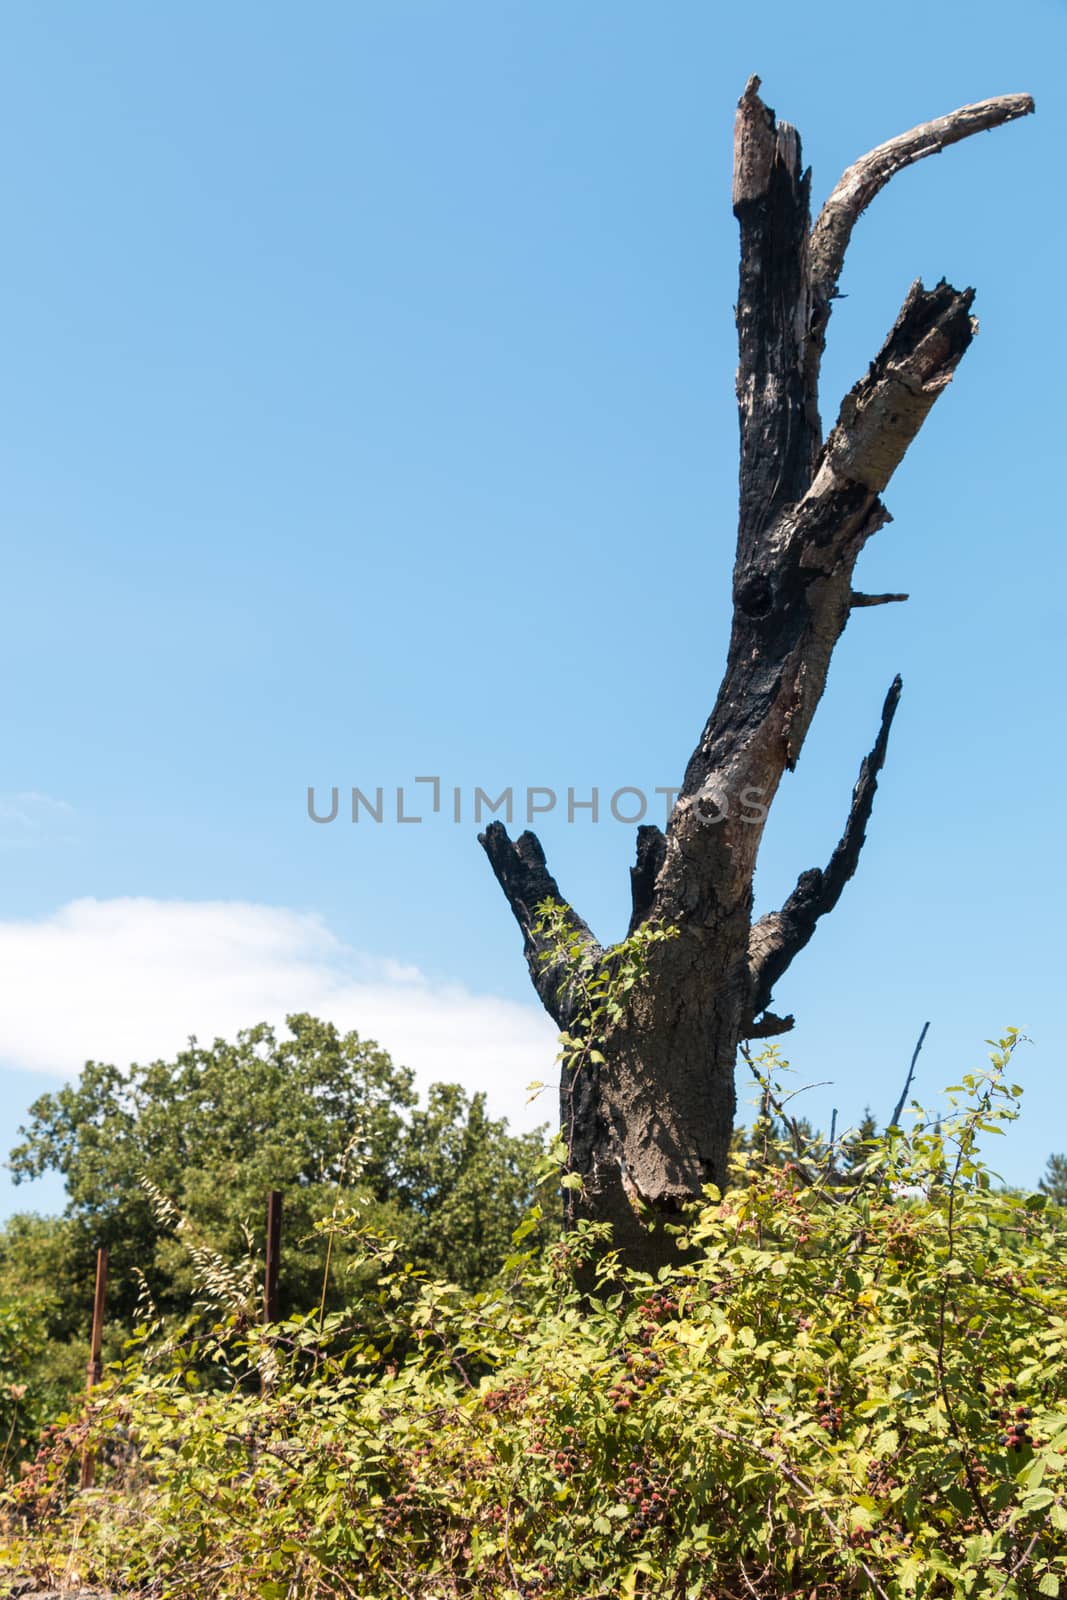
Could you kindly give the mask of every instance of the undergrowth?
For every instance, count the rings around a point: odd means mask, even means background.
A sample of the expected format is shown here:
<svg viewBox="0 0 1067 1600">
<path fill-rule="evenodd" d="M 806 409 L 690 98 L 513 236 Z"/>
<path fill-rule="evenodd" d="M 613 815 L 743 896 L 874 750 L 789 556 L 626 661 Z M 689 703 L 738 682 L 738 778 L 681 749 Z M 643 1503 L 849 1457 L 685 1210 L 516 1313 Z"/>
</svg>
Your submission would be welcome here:
<svg viewBox="0 0 1067 1600">
<path fill-rule="evenodd" d="M 656 1279 L 621 1270 L 595 1227 L 580 1227 L 540 1256 L 524 1251 L 537 1217 L 522 1226 L 497 1288 L 475 1295 L 413 1271 L 354 1214 L 329 1221 L 361 1247 L 360 1290 L 342 1314 L 313 1311 L 267 1328 L 257 1327 L 241 1274 L 210 1268 L 199 1313 L 179 1328 L 145 1318 L 126 1354 L 81 1409 L 53 1426 L 28 1472 L 4 1492 L 8 1569 L 187 1600 L 311 1600 L 318 1597 L 563 1600 L 861 1595 L 935 1597 L 1055 1596 L 1067 1574 L 1067 1271 L 1063 1215 L 1044 1198 L 999 1192 L 979 1156 L 979 1141 L 1015 1117 L 1020 1089 L 1006 1080 L 1015 1035 L 995 1049 L 990 1069 L 953 1087 L 942 1115 L 870 1140 L 861 1166 L 840 1177 L 830 1154 L 815 1165 L 793 1149 L 748 1152 L 725 1196 L 710 1191 L 679 1237 L 688 1253 Z M 96 1488 L 76 1488 L 84 1451 L 96 1454 Z M 574 1278 L 595 1262 L 599 1292 L 581 1294 Z M 771 1051 L 757 1065 L 769 1096 L 777 1064 Z"/>
</svg>

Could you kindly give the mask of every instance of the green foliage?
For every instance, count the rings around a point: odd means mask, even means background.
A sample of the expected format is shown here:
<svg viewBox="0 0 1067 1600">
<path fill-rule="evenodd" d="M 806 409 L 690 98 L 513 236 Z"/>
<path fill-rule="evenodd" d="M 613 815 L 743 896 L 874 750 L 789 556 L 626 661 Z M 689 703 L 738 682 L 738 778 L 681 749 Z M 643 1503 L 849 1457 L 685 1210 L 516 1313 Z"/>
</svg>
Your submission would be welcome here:
<svg viewBox="0 0 1067 1600">
<path fill-rule="evenodd" d="M 576 1036 L 560 1035 L 561 1059 L 571 1073 L 576 1072 L 608 1027 L 624 1020 L 629 996 L 646 974 L 649 951 L 658 944 L 677 938 L 680 930 L 648 922 L 640 926 L 598 962 L 590 956 L 587 943 L 573 924 L 573 913 L 560 902 L 548 898 L 537 906 L 533 934 L 548 945 L 538 959 L 557 970 L 557 991 L 568 993 L 576 1000 Z"/>
<path fill-rule="evenodd" d="M 350 1303 L 321 1320 L 313 1310 L 268 1330 L 243 1327 L 218 1279 L 199 1320 L 180 1334 L 145 1326 L 99 1392 L 48 1439 L 30 1475 L 7 1494 L 11 1568 L 136 1588 L 176 1600 L 309 1600 L 334 1596 L 570 1600 L 643 1596 L 659 1600 L 876 1594 L 883 1600 L 1012 1600 L 1056 1593 L 1067 1578 L 1067 1261 L 1062 1214 L 1041 1196 L 1015 1197 L 994 1189 L 977 1147 L 1014 1117 L 1019 1090 L 1005 1080 L 1015 1035 L 995 1049 L 991 1070 L 961 1080 L 942 1119 L 870 1139 L 861 1177 L 809 1170 L 787 1149 L 739 1156 L 739 1185 L 684 1218 L 685 1260 L 655 1280 L 620 1269 L 597 1228 L 579 1228 L 539 1255 L 522 1235 L 499 1283 L 476 1293 L 403 1266 L 403 1252 L 355 1217 L 336 1215 L 329 1226 L 363 1262 Z M 72 1487 L 78 1456 L 88 1442 L 98 1453 L 98 1488 L 81 1495 Z M 601 1293 L 580 1294 L 574 1278 L 592 1270 Z"/>
<path fill-rule="evenodd" d="M 532 1203 L 536 1177 L 546 1146 L 542 1134 L 509 1135 L 506 1123 L 487 1117 L 483 1095 L 468 1096 L 458 1085 L 435 1084 L 429 1090 L 426 1107 L 412 1110 L 398 1148 L 391 1191 L 390 1226 L 403 1243 L 405 1258 L 416 1266 L 471 1288 L 489 1283 L 510 1251 L 512 1235 Z M 542 1244 L 559 1231 L 544 1218 L 535 1233 Z"/>
<path fill-rule="evenodd" d="M 587 943 L 575 926 L 569 907 L 548 898 L 537 906 L 533 931 L 536 938 L 547 945 L 538 958 L 554 971 L 558 993 L 570 997 L 575 1013 L 570 1030 L 559 1034 L 562 1127 L 542 1168 L 543 1176 L 555 1167 L 566 1169 L 561 1179 L 564 1196 L 564 1218 L 573 1223 L 583 1185 L 582 1175 L 571 1168 L 573 1118 L 568 1107 L 583 1069 L 598 1070 L 606 1061 L 599 1047 L 607 1031 L 624 1021 L 632 994 L 646 976 L 649 952 L 654 946 L 679 936 L 677 927 L 665 928 L 650 922 L 642 925 L 598 961 L 590 956 Z"/>
<path fill-rule="evenodd" d="M 418 1104 L 410 1071 L 396 1067 L 379 1047 L 306 1016 L 293 1016 L 290 1037 L 279 1039 L 265 1024 L 203 1049 L 194 1042 L 174 1061 L 120 1069 L 90 1061 L 78 1082 L 39 1099 L 10 1164 L 18 1180 L 56 1169 L 65 1177 L 70 1201 L 64 1218 L 12 1217 L 0 1229 L 0 1447 L 8 1465 L 29 1453 L 42 1424 L 68 1406 L 84 1383 L 96 1245 L 111 1250 L 104 1358 L 119 1356 L 145 1295 L 171 1320 L 190 1312 L 204 1261 L 245 1253 L 249 1235 L 261 1236 L 267 1189 L 283 1190 L 282 1307 L 285 1312 L 325 1301 L 324 1310 L 343 1305 L 364 1266 L 342 1237 L 333 1242 L 324 1284 L 325 1240 L 316 1228 L 339 1211 L 352 1212 L 401 1240 L 407 1260 L 473 1288 L 491 1280 L 511 1247 L 511 1235 L 531 1204 L 545 1142 L 539 1133 L 515 1136 L 486 1114 L 483 1097 L 440 1083 Z M 546 1216 L 535 1231 L 542 1244 L 558 1230 Z M 261 1263 L 248 1262 L 250 1281 L 262 1282 Z M 256 1315 L 253 1290 L 245 1315 Z"/>
<path fill-rule="evenodd" d="M 68 1405 L 72 1396 L 85 1382 L 88 1353 L 85 1341 L 72 1336 L 79 1317 L 73 1316 L 66 1287 L 74 1270 L 69 1226 L 63 1219 L 28 1216 L 11 1217 L 0 1233 L 0 1477 L 34 1449 L 41 1427 Z M 120 1354 L 121 1342 L 114 1340 L 108 1354 Z"/>
<path fill-rule="evenodd" d="M 46 1307 L 27 1296 L 17 1301 L 0 1298 L 0 1475 L 7 1476 L 13 1463 L 21 1457 L 45 1420 L 44 1412 L 51 1396 L 42 1391 L 44 1386 L 33 1382 L 36 1359 L 45 1337 Z"/>
<path fill-rule="evenodd" d="M 0 1229 L 0 1300 L 25 1301 L 45 1309 L 51 1335 L 64 1340 L 79 1332 L 84 1324 L 83 1294 L 71 1303 L 64 1288 L 74 1280 L 83 1265 L 74 1229 L 69 1219 L 17 1213 L 6 1220 Z"/>
<path fill-rule="evenodd" d="M 842 1147 L 840 1166 L 844 1173 L 861 1175 L 871 1151 L 872 1144 L 877 1138 L 878 1132 L 877 1123 L 871 1110 L 868 1105 L 857 1128 L 845 1136 Z"/>
<path fill-rule="evenodd" d="M 127 1069 L 89 1061 L 78 1082 L 39 1099 L 31 1109 L 31 1125 L 8 1161 L 17 1181 L 54 1169 L 65 1177 L 69 1198 L 61 1277 L 73 1302 L 85 1307 L 97 1244 L 111 1252 L 109 1306 L 115 1319 L 129 1320 L 144 1282 L 162 1311 L 188 1310 L 193 1287 L 189 1254 L 153 1204 L 149 1188 L 169 1199 L 206 1247 L 232 1256 L 245 1248 L 246 1229 L 261 1230 L 266 1191 L 280 1189 L 285 1199 L 284 1310 L 318 1301 L 323 1252 L 314 1225 L 332 1213 L 339 1185 L 348 1188 L 375 1222 L 402 1240 L 412 1261 L 431 1270 L 445 1266 L 463 1284 L 476 1287 L 496 1271 L 531 1197 L 534 1169 L 544 1147 L 539 1134 L 514 1136 L 485 1113 L 484 1099 L 452 1086 L 434 1085 L 425 1108 L 419 1108 L 410 1070 L 397 1067 L 379 1047 L 304 1014 L 287 1019 L 292 1036 L 280 1038 L 265 1023 L 205 1048 L 193 1042 L 175 1060 Z M 340 1252 L 330 1296 L 343 1297 L 346 1262 Z"/>
</svg>

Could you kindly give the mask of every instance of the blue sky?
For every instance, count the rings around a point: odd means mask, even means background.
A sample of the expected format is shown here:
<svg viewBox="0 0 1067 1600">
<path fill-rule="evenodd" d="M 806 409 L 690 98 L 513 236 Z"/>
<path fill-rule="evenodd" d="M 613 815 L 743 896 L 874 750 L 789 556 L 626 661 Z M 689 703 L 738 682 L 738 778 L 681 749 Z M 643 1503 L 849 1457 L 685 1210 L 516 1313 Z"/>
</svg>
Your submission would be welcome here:
<svg viewBox="0 0 1067 1600">
<path fill-rule="evenodd" d="M 887 14 L 823 0 L 814 15 L 773 0 L 750 15 L 694 1 L 573 5 L 569 0 L 143 7 L 100 0 L 91 7 L 8 5 L 0 18 L 0 111 L 7 240 L 0 273 L 7 732 L 0 755 L 2 1147 L 7 1149 L 31 1099 L 94 1057 L 170 1054 L 190 1031 L 206 1035 L 309 1006 L 371 1034 L 427 1077 L 459 1075 L 520 1118 L 530 1077 L 551 1077 L 552 1035 L 529 988 L 516 932 L 468 821 L 314 826 L 305 815 L 307 785 L 387 789 L 436 773 L 446 788 L 651 789 L 677 781 L 711 704 L 724 660 L 735 521 L 735 228 L 729 205 L 732 113 L 748 74 L 801 133 L 820 200 L 852 158 L 911 124 L 996 92 L 1032 91 L 1038 117 L 965 144 L 899 177 L 859 226 L 824 368 L 824 414 L 867 365 L 915 276 L 977 285 L 981 334 L 886 495 L 895 519 L 862 557 L 863 588 L 910 591 L 911 603 L 853 617 L 801 762 L 776 803 L 757 878 L 758 909 L 770 909 L 833 846 L 889 680 L 900 670 L 906 686 L 859 876 L 775 996 L 799 1020 L 789 1050 L 816 1121 L 891 1109 L 919 1026 L 932 1022 L 918 1087 L 926 1095 L 984 1059 L 984 1040 L 1010 1023 L 1027 1029 L 1025 1117 L 997 1158 L 1009 1180 L 1034 1182 L 1064 1132 L 1062 634 L 1062 164 L 1067 13 L 1061 0 L 961 7 L 903 3 Z M 604 940 L 624 932 L 634 829 L 555 814 L 539 830 L 561 884 Z M 48 1184 L 0 1194 L 0 1208 L 57 1202 Z"/>
</svg>

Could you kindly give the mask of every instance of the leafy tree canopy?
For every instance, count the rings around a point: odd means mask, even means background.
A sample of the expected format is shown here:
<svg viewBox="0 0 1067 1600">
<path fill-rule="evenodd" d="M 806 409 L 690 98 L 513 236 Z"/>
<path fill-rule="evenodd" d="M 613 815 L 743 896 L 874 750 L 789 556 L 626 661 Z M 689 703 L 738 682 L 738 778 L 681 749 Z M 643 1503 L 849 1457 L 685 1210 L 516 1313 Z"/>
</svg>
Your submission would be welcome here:
<svg viewBox="0 0 1067 1600">
<path fill-rule="evenodd" d="M 421 1108 L 410 1069 L 397 1066 L 380 1047 L 303 1013 L 288 1018 L 289 1037 L 263 1023 L 206 1047 L 193 1040 L 176 1059 L 123 1068 L 90 1060 L 77 1081 L 37 1100 L 8 1163 L 17 1182 L 57 1170 L 66 1180 L 69 1200 L 63 1228 L 39 1224 L 24 1268 L 34 1276 L 74 1278 L 87 1303 L 93 1253 L 99 1243 L 111 1250 L 110 1310 L 119 1318 L 133 1313 L 141 1273 L 161 1310 L 184 1309 L 192 1289 L 188 1256 L 145 1184 L 167 1198 L 188 1221 L 190 1235 L 229 1256 L 247 1248 L 246 1228 L 259 1240 L 267 1190 L 283 1191 L 282 1303 L 292 1308 L 318 1302 L 325 1244 L 313 1225 L 341 1204 L 397 1237 L 415 1262 L 473 1288 L 491 1276 L 508 1250 L 510 1235 L 527 1208 L 544 1142 L 539 1134 L 511 1135 L 505 1122 L 487 1117 L 483 1095 L 468 1096 L 458 1085 L 434 1085 Z M 11 1273 L 14 1236 L 0 1239 L 0 1273 Z M 344 1280 L 344 1251 L 334 1257 L 338 1293 Z"/>
</svg>

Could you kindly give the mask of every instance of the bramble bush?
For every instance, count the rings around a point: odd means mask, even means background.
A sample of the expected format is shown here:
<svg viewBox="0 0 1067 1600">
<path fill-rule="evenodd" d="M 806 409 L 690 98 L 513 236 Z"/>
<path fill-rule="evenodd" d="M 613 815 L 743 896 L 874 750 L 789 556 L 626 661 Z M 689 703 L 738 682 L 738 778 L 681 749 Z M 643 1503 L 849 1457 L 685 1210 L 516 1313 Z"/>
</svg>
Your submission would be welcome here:
<svg viewBox="0 0 1067 1600">
<path fill-rule="evenodd" d="M 620 1269 L 595 1227 L 579 1228 L 541 1254 L 526 1250 L 537 1214 L 516 1230 L 515 1250 L 496 1286 L 475 1294 L 417 1272 L 353 1213 L 329 1222 L 363 1258 L 359 1292 L 342 1312 L 309 1311 L 266 1329 L 253 1324 L 240 1272 L 207 1269 L 200 1313 L 180 1329 L 147 1320 L 91 1400 L 52 1429 L 29 1473 L 5 1492 L 9 1568 L 175 1597 L 276 1600 L 398 1596 L 410 1599 L 755 1596 L 1054 1597 L 1067 1574 L 1067 1275 L 1063 1213 L 1042 1195 L 1016 1196 L 994 1188 L 977 1144 L 1015 1117 L 1020 1089 L 1006 1080 L 1015 1034 L 994 1050 L 991 1068 L 951 1089 L 945 1113 L 867 1141 L 865 1161 L 840 1178 L 832 1162 L 770 1147 L 740 1155 L 736 1185 L 683 1219 L 678 1265 L 652 1278 Z M 97 1487 L 75 1489 L 83 1449 L 96 1451 Z M 756 1065 L 771 1099 L 779 1064 L 769 1051 Z"/>
</svg>

